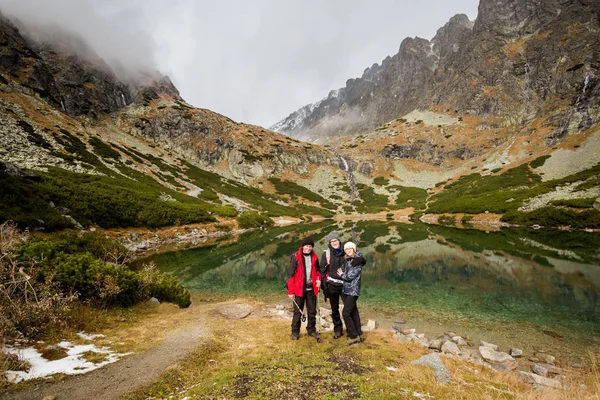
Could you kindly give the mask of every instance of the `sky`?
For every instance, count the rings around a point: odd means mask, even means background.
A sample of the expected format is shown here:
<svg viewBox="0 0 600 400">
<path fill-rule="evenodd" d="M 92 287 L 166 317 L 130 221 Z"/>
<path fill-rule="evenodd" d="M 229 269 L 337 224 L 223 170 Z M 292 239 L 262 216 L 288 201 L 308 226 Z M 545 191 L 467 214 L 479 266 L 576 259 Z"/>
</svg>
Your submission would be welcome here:
<svg viewBox="0 0 600 400">
<path fill-rule="evenodd" d="M 417 2 L 400 0 L 286 0 L 222 0 L 218 1 L 182 0 L 0 0 L 0 11 L 21 20 L 24 24 L 55 25 L 80 34 L 108 64 L 132 71 L 139 70 L 158 71 L 169 76 L 187 102 L 197 107 L 207 108 L 238 121 L 269 127 L 304 105 L 318 101 L 327 96 L 329 91 L 345 86 L 346 79 L 360 77 L 367 67 L 397 53 L 403 38 L 416 36 L 429 39 L 455 14 L 464 13 L 472 20 L 476 18 L 478 0 L 422 0 Z"/>
</svg>

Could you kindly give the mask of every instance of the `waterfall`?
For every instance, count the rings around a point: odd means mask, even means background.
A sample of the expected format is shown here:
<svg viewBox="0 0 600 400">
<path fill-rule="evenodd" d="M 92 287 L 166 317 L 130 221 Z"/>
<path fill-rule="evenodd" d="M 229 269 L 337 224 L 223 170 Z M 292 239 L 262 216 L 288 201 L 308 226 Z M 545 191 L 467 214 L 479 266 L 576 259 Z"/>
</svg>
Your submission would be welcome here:
<svg viewBox="0 0 600 400">
<path fill-rule="evenodd" d="M 335 154 L 340 160 L 342 166 L 343 164 L 343 170 L 347 173 L 348 177 L 348 184 L 351 189 L 351 194 L 353 198 L 354 199 L 358 198 L 358 190 L 355 181 L 354 177 L 353 172 L 350 165 L 346 159 L 334 150 L 332 150 L 333 154 Z"/>
<path fill-rule="evenodd" d="M 344 157 L 339 156 L 341 157 L 340 158 L 344 165 L 344 170 L 347 172 L 349 172 L 349 166 L 347 162 Z"/>
<path fill-rule="evenodd" d="M 125 97 L 123 93 L 121 93 L 121 97 L 123 105 L 124 108 L 127 104 Z"/>
<path fill-rule="evenodd" d="M 65 106 L 63 101 L 61 99 L 61 106 L 64 112 L 65 110 L 66 112 Z"/>
</svg>

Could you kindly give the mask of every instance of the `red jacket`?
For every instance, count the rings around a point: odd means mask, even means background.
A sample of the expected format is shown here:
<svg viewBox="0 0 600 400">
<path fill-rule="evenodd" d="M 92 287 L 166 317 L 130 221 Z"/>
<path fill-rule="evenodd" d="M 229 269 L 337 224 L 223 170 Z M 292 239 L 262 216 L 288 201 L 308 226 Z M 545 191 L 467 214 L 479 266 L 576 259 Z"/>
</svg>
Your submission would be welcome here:
<svg viewBox="0 0 600 400">
<path fill-rule="evenodd" d="M 287 284 L 288 294 L 293 294 L 299 297 L 304 297 L 305 273 L 305 266 L 302 246 L 298 251 L 292 255 L 289 268 Z M 311 256 L 312 265 L 311 266 L 311 279 L 314 293 L 318 295 L 319 291 L 319 287 L 316 282 L 321 279 L 318 270 L 318 256 L 312 251 Z"/>
</svg>

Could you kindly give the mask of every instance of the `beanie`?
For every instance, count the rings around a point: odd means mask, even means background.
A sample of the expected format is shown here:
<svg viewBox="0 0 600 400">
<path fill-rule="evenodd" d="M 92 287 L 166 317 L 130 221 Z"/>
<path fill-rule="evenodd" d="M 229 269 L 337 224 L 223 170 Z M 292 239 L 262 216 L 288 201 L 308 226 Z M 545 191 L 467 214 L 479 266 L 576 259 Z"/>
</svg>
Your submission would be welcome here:
<svg viewBox="0 0 600 400">
<path fill-rule="evenodd" d="M 344 250 L 349 249 L 347 248 L 352 248 L 356 252 L 357 247 L 355 246 L 357 245 L 352 242 L 346 242 L 344 246 Z"/>
<path fill-rule="evenodd" d="M 309 245 L 313 246 L 314 248 L 314 242 L 312 238 L 312 237 L 308 236 L 310 237 L 305 238 L 302 243 L 302 246 Z"/>
<path fill-rule="evenodd" d="M 337 231 L 333 231 L 329 233 L 327 237 L 328 242 L 330 242 L 332 240 L 336 239 L 340 241 L 341 241 L 341 238 L 338 232 Z"/>
</svg>

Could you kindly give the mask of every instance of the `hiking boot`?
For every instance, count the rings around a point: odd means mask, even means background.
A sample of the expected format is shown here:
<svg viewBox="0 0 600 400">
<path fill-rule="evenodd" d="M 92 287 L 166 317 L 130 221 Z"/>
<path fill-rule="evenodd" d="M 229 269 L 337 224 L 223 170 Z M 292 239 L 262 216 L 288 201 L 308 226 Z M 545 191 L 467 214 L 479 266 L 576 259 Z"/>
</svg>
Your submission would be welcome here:
<svg viewBox="0 0 600 400">
<path fill-rule="evenodd" d="M 356 344 L 361 342 L 360 337 L 356 336 L 358 337 L 353 338 L 349 338 L 347 339 L 348 345 L 351 345 Z"/>
<path fill-rule="evenodd" d="M 342 332 L 336 333 L 338 332 L 334 333 L 334 339 L 338 339 L 343 336 L 343 333 Z"/>
<path fill-rule="evenodd" d="M 366 340 L 364 334 L 360 334 L 359 336 L 360 342 L 364 342 Z"/>
<path fill-rule="evenodd" d="M 291 340 L 295 340 L 294 341 L 299 339 L 299 334 L 297 333 L 292 333 L 291 338 Z"/>
<path fill-rule="evenodd" d="M 319 344 L 321 341 L 321 339 L 319 333 L 315 332 L 311 332 L 313 333 L 308 333 L 308 336 L 313 337 L 316 339 Z"/>
</svg>

